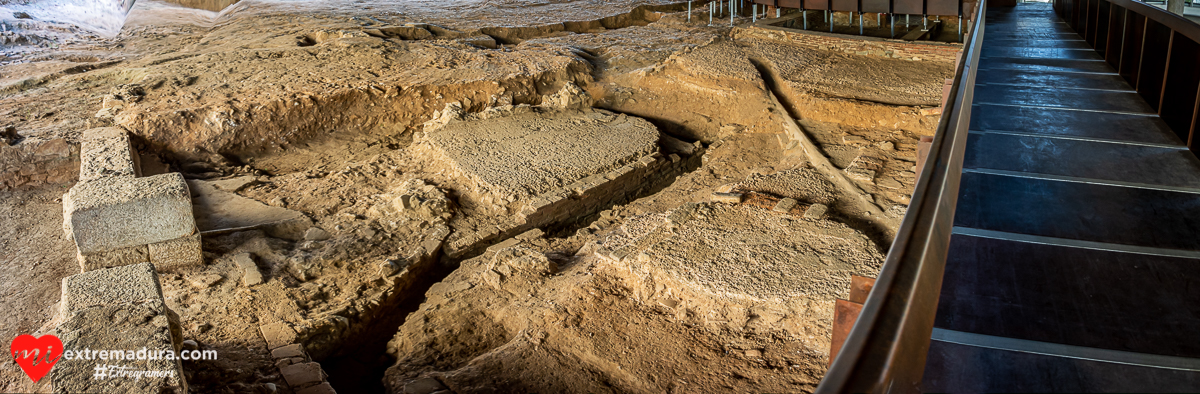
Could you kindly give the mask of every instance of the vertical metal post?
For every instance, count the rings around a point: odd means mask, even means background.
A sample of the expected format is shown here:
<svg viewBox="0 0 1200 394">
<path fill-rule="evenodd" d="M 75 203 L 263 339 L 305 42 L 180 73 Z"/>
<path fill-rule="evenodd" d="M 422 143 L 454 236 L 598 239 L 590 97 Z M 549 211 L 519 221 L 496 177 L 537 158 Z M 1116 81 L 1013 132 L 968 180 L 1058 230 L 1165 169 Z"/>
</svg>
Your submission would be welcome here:
<svg viewBox="0 0 1200 394">
<path fill-rule="evenodd" d="M 881 16 L 882 18 L 882 13 L 877 13 L 877 28 L 881 27 L 882 25 L 882 21 Z"/>
<path fill-rule="evenodd" d="M 776 18 L 782 17 L 781 16 L 781 8 L 778 6 L 776 6 Z"/>
<path fill-rule="evenodd" d="M 964 41 L 963 40 L 962 33 L 962 24 L 961 26 L 962 21 L 962 17 L 960 15 L 958 18 L 958 34 L 960 42 Z"/>
<path fill-rule="evenodd" d="M 734 14 L 735 16 L 734 7 L 735 3 L 734 0 L 730 0 L 730 27 L 734 26 Z"/>
<path fill-rule="evenodd" d="M 802 12 L 803 26 L 804 30 L 808 30 L 807 17 L 807 10 L 802 9 L 801 12 Z"/>
<path fill-rule="evenodd" d="M 757 17 L 757 3 L 752 3 L 752 23 L 756 23 Z"/>
<path fill-rule="evenodd" d="M 905 22 L 906 24 L 906 30 L 908 29 L 911 24 L 910 19 L 911 14 L 906 14 Z"/>
<path fill-rule="evenodd" d="M 832 11 L 826 11 L 829 16 L 829 24 L 828 22 L 829 27 L 829 31 L 832 33 L 834 29 L 834 23 L 833 18 L 834 16 Z"/>
<path fill-rule="evenodd" d="M 928 26 L 927 21 L 928 23 L 927 15 L 925 14 L 924 13 L 922 18 L 923 22 L 923 29 L 928 30 Z"/>
<path fill-rule="evenodd" d="M 863 13 L 861 12 L 859 12 L 859 18 L 860 31 L 860 35 L 863 35 L 864 30 L 863 23 Z"/>
<path fill-rule="evenodd" d="M 894 25 L 895 21 L 895 15 L 893 14 L 889 14 L 890 19 L 891 37 L 891 38 L 895 39 L 895 29 Z"/>
<path fill-rule="evenodd" d="M 713 13 L 715 5 L 714 2 L 709 1 L 709 21 L 708 25 L 710 26 L 712 25 L 713 17 Z"/>
<path fill-rule="evenodd" d="M 692 1 L 690 0 L 688 2 L 688 12 L 687 21 L 690 23 L 692 11 Z"/>
</svg>

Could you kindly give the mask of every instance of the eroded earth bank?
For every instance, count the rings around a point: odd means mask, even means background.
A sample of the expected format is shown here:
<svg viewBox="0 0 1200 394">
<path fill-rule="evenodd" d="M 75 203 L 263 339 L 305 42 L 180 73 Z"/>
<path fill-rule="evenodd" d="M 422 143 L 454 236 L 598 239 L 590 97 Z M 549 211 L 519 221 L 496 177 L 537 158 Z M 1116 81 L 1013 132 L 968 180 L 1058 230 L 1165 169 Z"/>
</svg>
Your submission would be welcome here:
<svg viewBox="0 0 1200 394">
<path fill-rule="evenodd" d="M 182 363 L 191 393 L 300 392 L 323 380 L 340 392 L 631 392 L 635 393 L 812 392 L 827 367 L 834 298 L 845 297 L 851 274 L 874 277 L 910 200 L 918 137 L 934 133 L 943 81 L 952 76 L 952 61 L 821 50 L 760 31 L 745 17 L 708 27 L 706 7 L 696 3 L 689 23 L 686 4 L 654 1 L 329 3 L 243 1 L 220 13 L 140 2 L 120 35 L 36 48 L 12 47 L 23 54 L 0 65 L 0 123 L 5 126 L 0 155 L 0 309 L 0 338 L 53 329 L 62 278 L 81 272 L 74 243 L 63 234 L 63 195 L 78 181 L 80 143 L 98 129 L 128 132 L 143 176 L 179 172 L 188 180 L 204 263 L 157 269 L 166 305 L 177 314 L 185 347 L 218 350 L 220 359 Z M 48 381 L 36 386 L 8 360 L 0 364 L 0 391 L 50 391 Z M 280 368 L 312 360 L 322 366 L 313 382 L 290 381 Z M 271 351 L 295 343 L 303 350 L 299 355 Z"/>
</svg>

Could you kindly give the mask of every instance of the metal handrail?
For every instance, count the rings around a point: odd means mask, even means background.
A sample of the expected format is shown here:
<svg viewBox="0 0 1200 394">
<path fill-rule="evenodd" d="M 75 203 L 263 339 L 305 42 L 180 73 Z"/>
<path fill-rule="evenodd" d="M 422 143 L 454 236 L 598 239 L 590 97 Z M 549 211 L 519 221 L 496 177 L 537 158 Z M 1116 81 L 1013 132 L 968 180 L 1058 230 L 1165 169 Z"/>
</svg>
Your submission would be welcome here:
<svg viewBox="0 0 1200 394">
<path fill-rule="evenodd" d="M 844 345 L 818 387 L 815 393 L 874 393 L 919 392 L 930 342 L 952 228 L 970 119 L 974 84 L 984 32 L 986 0 L 980 0 L 962 59 L 957 66 L 956 76 L 930 149 L 929 158 L 921 172 L 909 207 L 879 275 Z"/>
<path fill-rule="evenodd" d="M 1195 41 L 1200 42 L 1200 25 L 1195 22 L 1180 15 L 1168 12 L 1164 9 L 1153 6 L 1141 1 L 1133 0 L 1106 0 L 1111 3 L 1123 7 L 1166 26 L 1171 29 Z"/>
</svg>

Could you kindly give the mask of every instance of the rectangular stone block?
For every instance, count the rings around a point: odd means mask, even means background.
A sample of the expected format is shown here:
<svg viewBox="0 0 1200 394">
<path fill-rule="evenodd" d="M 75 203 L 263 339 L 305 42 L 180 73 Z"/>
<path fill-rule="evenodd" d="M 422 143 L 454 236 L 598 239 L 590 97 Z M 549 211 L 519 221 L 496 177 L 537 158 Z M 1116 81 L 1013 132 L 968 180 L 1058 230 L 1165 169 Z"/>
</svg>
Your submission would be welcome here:
<svg viewBox="0 0 1200 394">
<path fill-rule="evenodd" d="M 105 251 L 90 253 L 82 253 L 77 251 L 77 260 L 80 264 L 81 272 L 86 272 L 95 270 L 150 262 L 149 249 L 147 245 L 141 245 Z"/>
<path fill-rule="evenodd" d="M 140 173 L 137 163 L 137 156 L 131 145 L 128 135 L 123 129 L 114 127 L 105 127 L 87 130 L 83 132 L 80 155 L 81 162 L 80 173 L 80 181 L 84 182 L 107 177 L 138 177 Z"/>
<path fill-rule="evenodd" d="M 179 357 L 165 355 L 177 350 L 180 342 L 177 319 L 160 299 L 135 305 L 128 303 L 90 308 L 76 312 L 54 330 L 66 349 L 72 351 L 73 358 L 61 357 L 50 372 L 49 378 L 53 393 L 188 393 Z"/>
<path fill-rule="evenodd" d="M 183 267 L 196 266 L 203 265 L 203 258 L 200 234 L 197 230 L 192 235 L 148 245 L 149 255 L 150 261 L 159 269 L 173 269 Z"/>
<path fill-rule="evenodd" d="M 280 371 L 287 384 L 293 388 L 305 387 L 321 383 L 325 380 L 326 375 L 318 363 L 312 362 L 307 363 L 295 364 L 280 368 Z"/>
<path fill-rule="evenodd" d="M 102 178 L 76 184 L 63 198 L 65 225 L 82 255 L 172 240 L 191 235 L 196 231 L 189 189 L 180 173 L 171 173 L 141 178 Z"/>
<path fill-rule="evenodd" d="M 163 301 L 160 284 L 154 266 L 148 263 L 142 263 L 85 272 L 63 278 L 60 305 L 60 310 L 65 317 L 86 309 L 125 303 L 140 303 L 148 301 Z"/>
</svg>

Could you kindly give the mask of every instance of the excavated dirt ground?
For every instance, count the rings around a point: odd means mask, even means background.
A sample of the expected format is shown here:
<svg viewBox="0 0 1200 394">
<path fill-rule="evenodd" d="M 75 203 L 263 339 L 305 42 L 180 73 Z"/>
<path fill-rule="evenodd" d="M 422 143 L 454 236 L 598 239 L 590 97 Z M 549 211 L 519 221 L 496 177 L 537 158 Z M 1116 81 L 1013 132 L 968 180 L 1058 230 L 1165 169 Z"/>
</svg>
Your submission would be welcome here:
<svg viewBox="0 0 1200 394">
<path fill-rule="evenodd" d="M 192 392 L 235 393 L 265 390 L 268 382 L 289 393 L 257 328 L 267 323 L 286 322 L 340 392 L 526 392 L 812 392 L 827 367 L 833 300 L 846 295 L 850 274 L 875 276 L 910 199 L 918 137 L 934 133 L 943 80 L 952 76 L 953 64 L 885 59 L 814 50 L 779 41 L 733 38 L 729 26 L 706 26 L 699 3 L 690 24 L 682 4 L 655 0 L 596 1 L 286 2 L 243 0 L 220 13 L 139 1 L 120 36 L 61 42 L 54 48 L 13 48 L 23 54 L 0 66 L 0 121 L 24 138 L 77 140 L 90 127 L 117 125 L 131 132 L 145 164 L 157 159 L 195 181 L 240 178 L 231 192 L 262 203 L 300 212 L 316 227 L 287 234 L 256 230 L 203 235 L 205 266 L 160 273 L 164 294 L 183 322 L 184 337 L 219 352 L 220 360 L 183 363 Z M 70 184 L 0 190 L 0 306 L 0 339 L 36 331 L 51 320 L 62 278 L 79 272 L 73 246 L 63 235 L 61 197 Z M 665 167 L 653 182 L 600 198 L 600 208 L 574 208 L 569 216 L 531 232 L 519 227 L 516 202 L 615 167 L 658 168 L 628 161 L 652 152 Z M 495 223 L 512 223 L 519 232 L 482 240 L 457 258 L 447 255 L 447 244 Z M 427 132 L 452 119 L 465 117 L 444 140 L 463 173 L 430 154 Z M 8 359 L 0 362 L 0 392 L 41 391 Z M 249 252 L 264 274 L 265 284 L 246 287 L 233 257 Z M 799 125 L 835 169 L 825 168 L 787 133 Z M 626 134 L 585 128 L 592 121 L 651 125 Z M 742 193 L 741 203 L 714 202 L 716 191 Z M 583 190 L 562 194 L 574 202 L 596 197 Z M 782 213 L 773 209 L 785 197 L 798 203 Z M 815 206 L 829 206 L 825 216 L 805 215 Z M 554 163 L 567 163 L 573 172 L 554 173 Z M 482 201 L 481 180 L 494 187 Z M 536 136 L 513 142 L 522 129 Z M 572 140 L 546 140 L 555 131 Z"/>
</svg>

